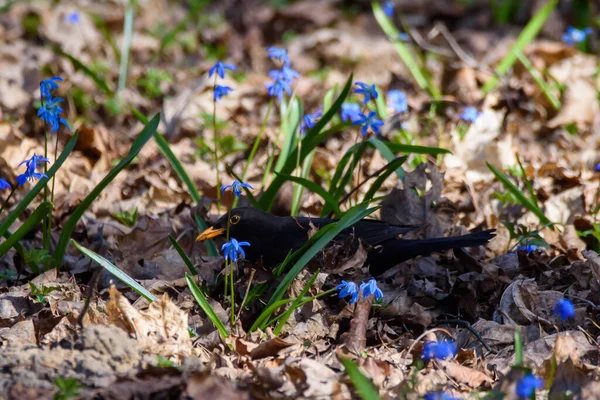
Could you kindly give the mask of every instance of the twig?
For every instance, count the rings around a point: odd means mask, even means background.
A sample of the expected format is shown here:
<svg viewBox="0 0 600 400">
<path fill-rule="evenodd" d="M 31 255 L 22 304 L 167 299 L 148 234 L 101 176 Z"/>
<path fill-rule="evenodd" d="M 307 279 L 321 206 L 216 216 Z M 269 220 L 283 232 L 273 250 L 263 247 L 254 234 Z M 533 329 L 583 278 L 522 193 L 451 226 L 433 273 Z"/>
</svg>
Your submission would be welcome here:
<svg viewBox="0 0 600 400">
<path fill-rule="evenodd" d="M 374 295 L 370 295 L 363 300 L 357 302 L 353 317 L 351 321 L 349 330 L 341 336 L 341 342 L 345 345 L 347 349 L 355 354 L 360 354 L 366 347 L 366 337 L 369 315 L 374 297 Z"/>
<path fill-rule="evenodd" d="M 440 321 L 436 325 L 452 325 L 454 324 L 461 325 L 470 331 L 479 341 L 485 348 L 489 352 L 495 354 L 498 352 L 490 347 L 485 341 L 479 332 L 474 328 L 472 326 L 468 321 L 456 319 Z"/>
<path fill-rule="evenodd" d="M 86 292 L 86 300 L 77 321 L 79 326 L 83 329 L 83 320 L 88 310 L 94 295 L 95 290 L 97 285 L 102 268 L 97 268 L 94 273 L 88 285 Z"/>
</svg>

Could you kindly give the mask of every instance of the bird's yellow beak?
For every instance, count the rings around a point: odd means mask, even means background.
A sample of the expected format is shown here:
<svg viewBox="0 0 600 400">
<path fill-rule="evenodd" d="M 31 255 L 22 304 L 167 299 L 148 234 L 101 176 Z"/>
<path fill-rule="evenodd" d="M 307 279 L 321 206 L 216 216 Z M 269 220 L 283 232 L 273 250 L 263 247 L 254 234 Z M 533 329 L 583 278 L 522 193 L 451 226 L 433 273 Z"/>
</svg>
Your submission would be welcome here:
<svg viewBox="0 0 600 400">
<path fill-rule="evenodd" d="M 224 234 L 227 230 L 224 228 L 219 228 L 215 229 L 214 227 L 210 227 L 202 232 L 197 236 L 196 241 L 202 241 L 213 238 L 220 235 Z"/>
</svg>

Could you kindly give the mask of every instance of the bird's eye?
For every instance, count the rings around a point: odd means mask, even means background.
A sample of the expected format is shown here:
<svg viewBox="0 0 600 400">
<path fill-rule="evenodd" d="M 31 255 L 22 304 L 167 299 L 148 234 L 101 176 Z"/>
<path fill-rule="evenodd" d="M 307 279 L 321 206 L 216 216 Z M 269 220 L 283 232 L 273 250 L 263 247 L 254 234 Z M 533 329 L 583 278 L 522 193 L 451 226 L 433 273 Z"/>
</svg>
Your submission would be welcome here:
<svg viewBox="0 0 600 400">
<path fill-rule="evenodd" d="M 230 217 L 230 223 L 234 225 L 239 223 L 240 221 L 240 216 L 238 215 L 234 215 Z"/>
</svg>

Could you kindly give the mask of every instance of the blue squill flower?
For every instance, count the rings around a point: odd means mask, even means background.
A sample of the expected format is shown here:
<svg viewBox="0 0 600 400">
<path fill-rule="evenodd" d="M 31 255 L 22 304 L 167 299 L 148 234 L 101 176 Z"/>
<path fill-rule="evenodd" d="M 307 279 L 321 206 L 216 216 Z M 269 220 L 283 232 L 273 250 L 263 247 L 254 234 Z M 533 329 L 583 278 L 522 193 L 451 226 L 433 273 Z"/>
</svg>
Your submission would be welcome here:
<svg viewBox="0 0 600 400">
<path fill-rule="evenodd" d="M 362 115 L 361 110 L 359 105 L 355 103 L 343 103 L 341 107 L 341 113 L 340 111 L 341 118 L 343 122 L 349 122 L 347 121 L 355 122 L 360 119 Z"/>
<path fill-rule="evenodd" d="M 245 259 L 245 253 L 242 246 L 250 246 L 250 243 L 246 241 L 238 242 L 235 238 L 230 238 L 230 240 L 224 244 L 223 244 L 221 249 L 223 253 L 225 261 L 230 260 L 233 262 L 237 262 L 238 259 Z"/>
<path fill-rule="evenodd" d="M 375 111 L 371 111 L 367 116 L 361 114 L 359 120 L 355 121 L 352 125 L 362 125 L 361 132 L 364 137 L 368 133 L 369 126 L 375 134 L 380 134 L 380 129 L 384 124 L 382 120 L 376 118 L 377 114 Z"/>
<path fill-rule="evenodd" d="M 269 71 L 268 75 L 273 81 L 282 80 L 289 84 L 293 83 L 293 80 L 298 78 L 301 76 L 298 72 L 294 70 L 288 65 L 282 65 L 281 69 Z"/>
<path fill-rule="evenodd" d="M 305 134 L 307 130 L 312 129 L 318 120 L 318 118 L 322 117 L 322 107 L 320 107 L 313 113 L 308 113 L 304 115 L 302 123 L 300 129 L 302 134 Z"/>
<path fill-rule="evenodd" d="M 251 190 L 253 190 L 253 188 L 250 184 L 238 181 L 239 180 L 234 180 L 234 182 L 230 185 L 221 185 L 220 189 L 223 195 L 227 189 L 231 188 L 231 189 L 235 196 L 240 197 L 242 193 L 242 188 L 247 188 Z"/>
<path fill-rule="evenodd" d="M 363 298 L 367 298 L 368 296 L 373 294 L 378 301 L 383 299 L 383 292 L 378 288 L 376 280 L 372 278 L 367 283 L 363 283 L 360 285 L 359 292 L 362 292 L 362 296 Z"/>
<path fill-rule="evenodd" d="M 390 90 L 387 94 L 387 102 L 389 107 L 397 113 L 402 113 L 408 111 L 408 107 L 407 100 L 405 93 L 399 90 Z"/>
<path fill-rule="evenodd" d="M 58 84 L 55 82 L 58 81 L 62 82 L 63 80 L 60 76 L 55 76 L 48 79 L 42 80 L 40 83 L 40 90 L 41 98 L 43 99 L 51 97 L 51 92 L 56 89 L 58 88 Z"/>
<path fill-rule="evenodd" d="M 231 87 L 227 86 L 215 85 L 214 92 L 214 100 L 215 102 L 219 100 L 223 97 L 228 95 L 230 91 L 234 91 Z"/>
<path fill-rule="evenodd" d="M 11 189 L 12 189 L 12 187 L 9 182 L 4 179 L 0 178 L 0 190 Z"/>
<path fill-rule="evenodd" d="M 215 72 L 220 78 L 224 78 L 226 69 L 233 71 L 237 69 L 234 65 L 230 64 L 225 64 L 220 61 L 217 61 L 214 66 L 209 69 L 209 77 L 213 77 L 212 76 Z"/>
<path fill-rule="evenodd" d="M 594 168 L 594 172 L 600 172 L 600 163 L 598 163 Z"/>
<path fill-rule="evenodd" d="M 285 65 L 289 66 L 290 62 L 287 52 L 285 49 L 280 48 L 272 46 L 267 49 L 267 53 L 268 57 L 279 61 Z"/>
<path fill-rule="evenodd" d="M 575 309 L 573 303 L 567 299 L 563 298 L 558 300 L 555 306 L 554 311 L 554 315 L 558 316 L 561 320 L 565 321 L 575 316 Z"/>
<path fill-rule="evenodd" d="M 527 254 L 529 254 L 537 250 L 538 250 L 539 246 L 532 244 L 528 244 L 526 245 L 521 245 L 517 246 L 517 250 L 527 252 Z"/>
<path fill-rule="evenodd" d="M 342 280 L 340 284 L 336 287 L 336 291 L 339 291 L 338 297 L 341 299 L 349 296 L 351 297 L 350 304 L 355 304 L 358 299 L 358 293 L 356 284 L 353 282 L 347 282 Z"/>
<path fill-rule="evenodd" d="M 460 115 L 459 118 L 464 121 L 472 123 L 475 123 L 478 118 L 483 114 L 474 107 L 468 106 L 470 107 L 466 107 Z"/>
<path fill-rule="evenodd" d="M 452 358 L 456 355 L 457 349 L 456 343 L 452 341 L 445 340 L 440 342 L 431 341 L 425 342 L 422 357 L 424 361 L 428 361 L 432 359 L 445 359 Z"/>
<path fill-rule="evenodd" d="M 279 101 L 283 96 L 284 92 L 291 96 L 291 88 L 288 82 L 282 79 L 278 79 L 274 81 L 275 82 L 264 84 L 267 89 L 269 96 L 276 97 Z"/>
<path fill-rule="evenodd" d="M 585 41 L 588 35 L 592 33 L 592 28 L 579 29 L 569 26 L 566 31 L 562 36 L 562 41 L 569 46 L 573 46 L 574 45 Z"/>
<path fill-rule="evenodd" d="M 37 114 L 41 120 L 46 122 L 50 127 L 51 131 L 54 132 L 58 131 L 61 123 L 69 130 L 70 129 L 67 121 L 60 116 L 63 111 L 62 107 L 59 106 L 60 102 L 65 101 L 61 98 L 48 96 L 43 104 L 38 110 Z"/>
<path fill-rule="evenodd" d="M 522 378 L 516 385 L 516 393 L 519 398 L 524 399 L 528 399 L 534 394 L 537 389 L 541 389 L 543 387 L 543 383 L 542 379 L 534 375 L 529 373 Z"/>
<path fill-rule="evenodd" d="M 44 163 L 48 163 L 50 162 L 46 157 L 35 155 L 31 158 L 25 160 L 19 164 L 19 166 L 25 164 L 26 168 L 26 172 L 16 177 L 17 186 L 24 186 L 27 181 L 32 181 L 36 179 L 41 179 L 45 177 L 47 178 L 47 174 L 36 172 L 36 168 L 40 166 Z"/>
<path fill-rule="evenodd" d="M 390 18 L 393 16 L 395 8 L 393 1 L 387 1 L 383 4 L 382 9 L 386 16 Z"/>
<path fill-rule="evenodd" d="M 25 164 L 27 171 L 31 173 L 35 172 L 36 168 L 40 167 L 41 166 L 45 163 L 50 163 L 49 159 L 40 155 L 36 155 L 34 152 L 34 155 L 29 159 L 27 159 L 18 164 L 18 166 Z"/>
<path fill-rule="evenodd" d="M 437 392 L 430 392 L 426 394 L 425 393 L 424 400 L 458 400 L 457 398 L 443 391 L 439 391 Z"/>
<path fill-rule="evenodd" d="M 69 13 L 65 16 L 64 21 L 74 25 L 79 23 L 80 21 L 80 16 L 79 12 L 75 11 Z"/>
<path fill-rule="evenodd" d="M 356 85 L 360 88 L 354 90 L 354 93 L 361 94 L 365 97 L 364 98 L 362 104 L 364 105 L 368 103 L 371 99 L 377 99 L 378 97 L 378 93 L 374 84 L 370 86 L 365 83 L 361 82 L 356 82 L 355 85 Z"/>
</svg>

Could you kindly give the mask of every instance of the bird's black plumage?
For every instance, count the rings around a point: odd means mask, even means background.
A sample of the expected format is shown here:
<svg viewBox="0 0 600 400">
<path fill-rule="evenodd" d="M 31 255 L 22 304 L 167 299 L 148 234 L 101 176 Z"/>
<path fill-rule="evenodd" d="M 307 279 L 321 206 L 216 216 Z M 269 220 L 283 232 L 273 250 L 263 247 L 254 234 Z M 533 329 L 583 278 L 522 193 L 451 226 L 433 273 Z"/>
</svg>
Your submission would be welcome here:
<svg viewBox="0 0 600 400">
<path fill-rule="evenodd" d="M 224 234 L 229 226 L 229 236 L 239 241 L 246 241 L 250 243 L 250 247 L 245 247 L 246 259 L 251 262 L 262 260 L 264 268 L 273 269 L 282 262 L 291 250 L 295 251 L 308 240 L 311 225 L 320 228 L 338 220 L 325 218 L 292 217 L 275 216 L 250 207 L 240 207 L 232 210 L 218 219 L 216 223 L 198 236 L 198 240 L 203 240 Z M 377 275 L 404 261 L 419 255 L 426 255 L 447 249 L 478 246 L 486 244 L 494 235 L 494 230 L 490 230 L 468 234 L 463 236 L 413 240 L 400 239 L 397 237 L 419 227 L 390 225 L 380 221 L 363 219 L 344 231 L 335 238 L 339 240 L 346 240 L 351 234 L 355 238 L 372 247 L 368 254 L 367 262 L 373 275 Z"/>
</svg>

